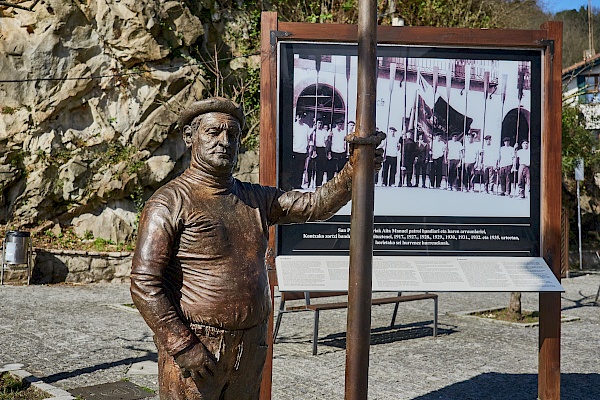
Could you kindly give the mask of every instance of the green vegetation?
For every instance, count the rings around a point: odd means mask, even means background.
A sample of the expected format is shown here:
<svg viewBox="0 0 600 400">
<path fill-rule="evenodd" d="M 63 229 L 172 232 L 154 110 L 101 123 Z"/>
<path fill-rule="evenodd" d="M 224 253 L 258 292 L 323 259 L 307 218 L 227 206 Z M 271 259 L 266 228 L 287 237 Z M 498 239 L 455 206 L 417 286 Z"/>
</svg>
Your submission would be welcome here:
<svg viewBox="0 0 600 400">
<path fill-rule="evenodd" d="M 569 241 L 571 246 L 578 246 L 577 195 L 576 182 L 574 178 L 574 171 L 579 158 L 584 160 L 584 181 L 580 182 L 580 194 L 586 197 L 586 201 L 592 212 L 582 213 L 582 247 L 587 248 L 597 248 L 600 244 L 600 238 L 597 227 L 600 226 L 600 217 L 596 211 L 600 205 L 600 189 L 594 176 L 600 171 L 600 145 L 597 138 L 589 130 L 585 129 L 585 118 L 577 107 L 563 106 L 562 121 L 562 161 L 563 189 L 562 193 L 563 209 L 568 212 L 569 224 Z"/>
<path fill-rule="evenodd" d="M 511 322 L 526 323 L 532 323 L 539 322 L 539 311 L 523 311 L 520 316 L 516 316 L 510 312 L 508 308 L 502 308 L 502 309 L 483 311 L 470 314 L 478 317 L 498 320 Z"/>
<path fill-rule="evenodd" d="M 98 251 L 102 252 L 107 250 L 107 246 L 112 245 L 115 243 L 110 240 L 105 239 L 101 238 L 95 238 L 93 242 L 94 248 Z"/>
<path fill-rule="evenodd" d="M 124 146 L 118 142 L 110 142 L 106 150 L 101 157 L 102 160 L 101 164 L 105 164 L 114 165 L 120 162 L 128 160 L 137 150 L 132 146 Z"/>
<path fill-rule="evenodd" d="M 127 171 L 132 174 L 138 172 L 145 164 L 146 163 L 142 160 L 137 160 L 139 161 L 135 161 L 128 166 Z"/>
<path fill-rule="evenodd" d="M 23 382 L 6 371 L 0 375 L 0 400 L 38 400 L 51 397 L 44 392 Z"/>
<path fill-rule="evenodd" d="M 56 235 L 50 230 L 46 230 L 42 235 L 38 235 L 35 237 L 36 241 L 36 246 L 41 246 L 64 249 L 79 249 L 79 243 L 81 240 L 71 229 L 67 229 Z"/>
<path fill-rule="evenodd" d="M 564 106 L 562 114 L 562 157 L 563 163 L 562 168 L 563 176 L 563 180 L 567 181 L 573 178 L 574 171 L 578 158 L 583 158 L 585 171 L 596 171 L 600 170 L 600 154 L 596 150 L 600 149 L 598 145 L 598 141 L 589 130 L 585 129 L 585 118 L 578 108 L 574 107 Z M 593 177 L 589 173 L 589 183 L 586 179 L 586 184 L 595 185 Z"/>
<path fill-rule="evenodd" d="M 126 243 L 115 243 L 110 240 L 102 238 L 94 238 L 92 231 L 86 231 L 82 238 L 78 236 L 71 229 L 64 229 L 57 235 L 51 230 L 46 230 L 43 232 L 35 234 L 33 239 L 36 247 L 45 248 L 73 250 L 84 250 L 104 252 L 117 251 L 128 251 L 130 252 L 134 250 L 134 241 Z"/>
<path fill-rule="evenodd" d="M 143 195 L 144 193 L 144 189 L 141 185 L 137 185 L 134 190 L 133 193 L 131 193 L 129 197 L 134 203 L 136 207 L 138 218 L 139 220 L 139 215 L 140 215 L 145 203 Z"/>
<path fill-rule="evenodd" d="M 53 154 L 47 154 L 43 149 L 38 149 L 35 153 L 38 157 L 40 161 L 53 165 L 58 166 L 62 165 L 69 161 L 73 156 L 73 151 L 65 149 L 61 149 Z"/>
<path fill-rule="evenodd" d="M 553 19 L 563 22 L 563 60 L 562 64 L 563 68 L 567 67 L 583 60 L 582 56 L 584 51 L 589 48 L 588 33 L 588 15 L 587 8 L 581 7 L 577 10 L 573 9 L 560 12 L 555 15 Z M 600 43 L 600 29 L 597 28 L 600 26 L 600 9 L 592 7 L 593 41 L 596 47 L 596 51 L 598 51 L 598 43 Z"/>
</svg>

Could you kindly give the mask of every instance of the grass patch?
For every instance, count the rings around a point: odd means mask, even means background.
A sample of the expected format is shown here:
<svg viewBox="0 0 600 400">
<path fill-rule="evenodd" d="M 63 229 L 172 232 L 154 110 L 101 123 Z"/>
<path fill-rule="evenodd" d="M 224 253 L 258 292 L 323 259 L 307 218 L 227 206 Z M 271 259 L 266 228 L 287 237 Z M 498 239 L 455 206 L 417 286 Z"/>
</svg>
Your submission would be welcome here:
<svg viewBox="0 0 600 400">
<path fill-rule="evenodd" d="M 106 239 L 100 238 L 96 238 L 93 242 L 93 243 L 95 250 L 101 252 L 107 251 L 111 248 L 109 246 L 115 244 L 111 241 Z"/>
<path fill-rule="evenodd" d="M 51 397 L 46 393 L 26 383 L 7 372 L 0 374 L 0 400 L 39 400 Z"/>
<path fill-rule="evenodd" d="M 517 316 L 510 314 L 508 308 L 502 308 L 502 309 L 482 311 L 483 312 L 477 312 L 470 314 L 481 318 L 485 318 L 498 320 L 510 322 L 527 323 L 534 323 L 539 322 L 539 311 L 523 311 L 520 316 Z"/>
</svg>

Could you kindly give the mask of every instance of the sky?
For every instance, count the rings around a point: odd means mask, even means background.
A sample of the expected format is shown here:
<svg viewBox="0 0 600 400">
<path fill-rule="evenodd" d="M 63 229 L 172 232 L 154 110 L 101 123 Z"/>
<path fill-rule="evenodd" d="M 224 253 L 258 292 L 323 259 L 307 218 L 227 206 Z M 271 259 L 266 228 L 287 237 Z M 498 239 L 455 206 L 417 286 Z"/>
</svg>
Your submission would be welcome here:
<svg viewBox="0 0 600 400">
<path fill-rule="evenodd" d="M 570 10 L 572 9 L 579 10 L 582 5 L 587 9 L 588 4 L 588 0 L 543 0 L 537 4 L 545 5 L 545 9 L 550 12 L 555 13 L 565 10 Z M 591 0 L 592 10 L 596 8 L 596 9 L 600 9 L 600 0 Z"/>
</svg>

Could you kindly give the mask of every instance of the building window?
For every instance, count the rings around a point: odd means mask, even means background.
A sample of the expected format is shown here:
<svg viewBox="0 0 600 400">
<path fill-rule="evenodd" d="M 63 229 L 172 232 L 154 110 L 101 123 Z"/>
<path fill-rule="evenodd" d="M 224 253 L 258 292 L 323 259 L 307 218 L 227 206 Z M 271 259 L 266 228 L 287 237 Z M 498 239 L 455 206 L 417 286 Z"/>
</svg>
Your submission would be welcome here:
<svg viewBox="0 0 600 400">
<path fill-rule="evenodd" d="M 577 76 L 577 81 L 579 102 L 582 104 L 596 104 L 600 103 L 600 74 L 589 74 L 585 75 L 581 74 Z"/>
<path fill-rule="evenodd" d="M 584 85 L 584 101 L 586 104 L 595 103 L 600 103 L 600 93 L 599 91 L 600 75 L 589 75 L 585 76 Z"/>
</svg>

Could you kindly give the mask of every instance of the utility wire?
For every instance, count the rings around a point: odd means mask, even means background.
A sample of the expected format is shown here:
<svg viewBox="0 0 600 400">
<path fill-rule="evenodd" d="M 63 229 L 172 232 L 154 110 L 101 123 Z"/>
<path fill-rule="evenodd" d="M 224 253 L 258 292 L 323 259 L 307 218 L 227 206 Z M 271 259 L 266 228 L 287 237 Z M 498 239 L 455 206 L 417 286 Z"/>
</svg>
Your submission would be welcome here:
<svg viewBox="0 0 600 400">
<path fill-rule="evenodd" d="M 28 7 L 6 1 L 0 1 L 0 6 L 4 6 L 9 7 L 20 9 L 28 11 L 32 11 L 33 9 L 37 4 L 40 0 L 35 0 L 33 4 L 32 5 Z"/>
</svg>

